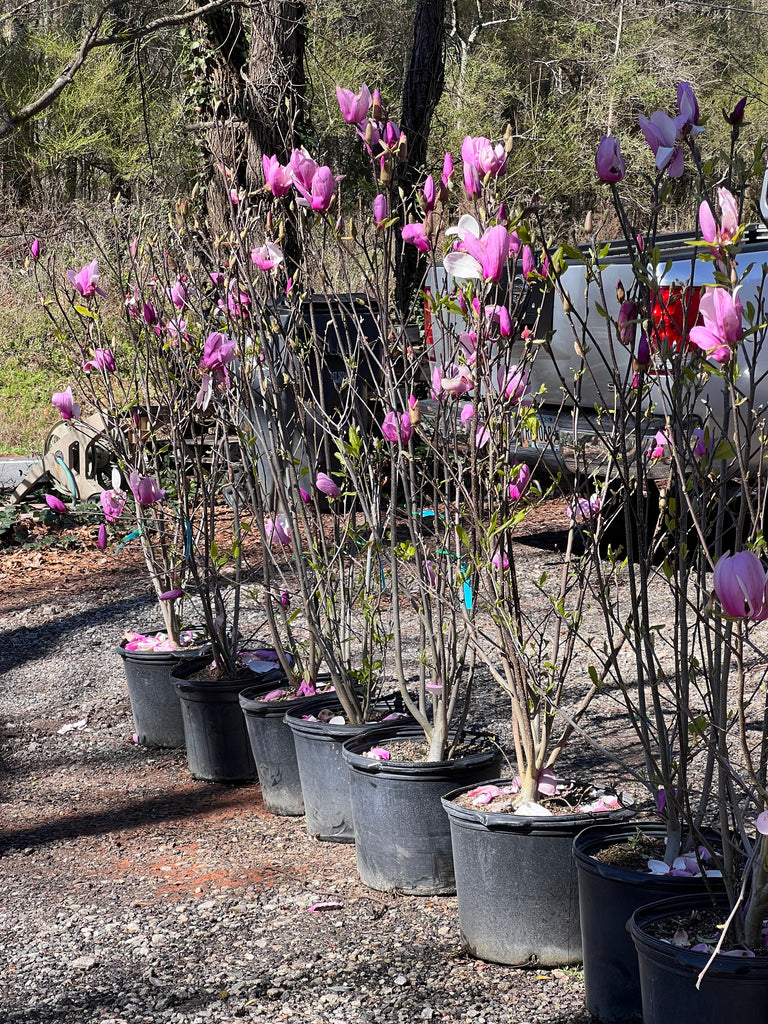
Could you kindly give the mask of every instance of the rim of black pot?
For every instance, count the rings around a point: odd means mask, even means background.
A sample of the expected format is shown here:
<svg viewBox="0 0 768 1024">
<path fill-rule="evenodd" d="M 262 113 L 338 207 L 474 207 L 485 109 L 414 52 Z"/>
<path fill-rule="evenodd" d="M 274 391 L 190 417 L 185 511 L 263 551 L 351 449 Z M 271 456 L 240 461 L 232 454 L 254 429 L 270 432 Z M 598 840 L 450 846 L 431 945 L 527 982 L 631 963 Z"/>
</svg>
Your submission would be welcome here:
<svg viewBox="0 0 768 1024">
<path fill-rule="evenodd" d="M 124 638 L 119 644 L 114 647 L 114 651 L 123 659 L 134 658 L 149 661 L 154 659 L 166 661 L 171 659 L 181 661 L 187 659 L 207 656 L 211 652 L 210 643 L 206 641 L 197 645 L 193 645 L 172 650 L 159 651 L 155 650 L 133 651 L 127 651 L 124 646 L 129 642 Z M 155 630 L 151 635 L 156 635 L 164 630 Z"/>
<path fill-rule="evenodd" d="M 696 952 L 678 947 L 649 935 L 645 930 L 648 925 L 690 910 L 711 908 L 714 902 L 707 894 L 670 897 L 636 909 L 626 925 L 639 952 L 656 961 L 700 972 L 710 958 L 710 953 Z M 764 981 L 768 979 L 768 957 L 747 958 L 718 954 L 706 972 L 713 977 L 736 977 L 748 973 L 752 975 L 759 974 Z M 729 913 L 729 904 L 724 896 L 716 897 L 716 903 L 724 918 Z"/>
<path fill-rule="evenodd" d="M 357 725 L 347 722 L 333 725 L 315 721 L 305 721 L 297 712 L 304 709 L 292 709 L 285 712 L 285 722 L 298 731 L 302 730 L 309 732 L 325 731 L 330 735 L 352 734 L 365 730 L 398 724 L 414 723 L 412 717 L 401 713 L 402 717 L 396 721 L 382 722 L 381 720 L 366 722 Z M 378 698 L 371 707 L 396 713 L 395 709 L 398 703 L 402 704 L 399 692 L 395 691 Z M 324 695 L 319 695 L 318 702 L 321 709 L 325 706 L 334 713 L 345 714 L 344 708 L 334 691 L 328 695 L 334 699 L 321 703 Z"/>
<path fill-rule="evenodd" d="M 580 869 L 597 876 L 609 878 L 638 887 L 647 886 L 651 881 L 658 887 L 668 887 L 672 890 L 683 888 L 700 888 L 708 883 L 703 876 L 686 877 L 656 874 L 604 863 L 595 859 L 593 854 L 640 831 L 647 835 L 663 838 L 666 833 L 665 826 L 660 822 L 639 821 L 613 824 L 596 824 L 583 829 L 573 840 L 573 856 Z M 709 878 L 709 884 L 716 888 L 721 879 Z M 707 837 L 716 840 L 717 836 Z"/>
<path fill-rule="evenodd" d="M 183 659 L 171 670 L 171 676 L 176 687 L 184 693 L 184 688 L 203 690 L 204 689 L 230 691 L 237 689 L 240 693 L 249 689 L 260 692 L 264 692 L 275 687 L 275 683 L 283 679 L 282 670 L 280 675 L 276 677 L 271 674 L 267 676 L 251 673 L 250 678 L 242 677 L 234 679 L 210 680 L 189 680 L 189 676 L 212 662 L 214 656 L 210 653 L 199 657 Z"/>
<path fill-rule="evenodd" d="M 572 835 L 574 826 L 590 821 L 601 822 L 613 822 L 626 820 L 635 814 L 635 806 L 602 811 L 575 813 L 549 816 L 517 815 L 509 812 L 489 811 L 480 808 L 466 808 L 454 802 L 457 798 L 473 789 L 478 788 L 478 784 L 458 788 L 446 794 L 441 798 L 444 808 L 450 817 L 468 824 L 479 824 L 488 829 L 502 829 L 522 832 L 543 831 L 551 834 L 562 830 Z M 510 777 L 498 779 L 490 779 L 479 784 L 480 786 L 491 785 L 503 786 L 511 784 L 514 780 Z"/>
<path fill-rule="evenodd" d="M 417 725 L 384 725 L 370 727 L 363 736 L 353 737 L 342 744 L 343 757 L 347 762 L 358 770 L 372 774 L 383 774 L 392 771 L 400 775 L 423 775 L 431 770 L 442 773 L 482 764 L 499 756 L 498 746 L 489 745 L 487 750 L 448 760 L 413 762 L 370 758 L 359 753 L 355 748 L 367 749 L 378 740 L 397 738 L 411 738 L 424 739 L 424 731 Z M 464 735 L 466 739 L 478 739 L 488 734 L 466 731 Z"/>
<path fill-rule="evenodd" d="M 318 694 L 296 697 L 289 700 L 260 700 L 259 696 L 269 692 L 269 690 L 281 688 L 279 684 L 284 681 L 286 677 L 282 676 L 267 684 L 267 689 L 260 685 L 253 685 L 243 690 L 240 695 L 241 706 L 245 712 L 284 716 L 289 709 L 308 707 L 320 705 L 326 700 L 326 695 Z"/>
</svg>

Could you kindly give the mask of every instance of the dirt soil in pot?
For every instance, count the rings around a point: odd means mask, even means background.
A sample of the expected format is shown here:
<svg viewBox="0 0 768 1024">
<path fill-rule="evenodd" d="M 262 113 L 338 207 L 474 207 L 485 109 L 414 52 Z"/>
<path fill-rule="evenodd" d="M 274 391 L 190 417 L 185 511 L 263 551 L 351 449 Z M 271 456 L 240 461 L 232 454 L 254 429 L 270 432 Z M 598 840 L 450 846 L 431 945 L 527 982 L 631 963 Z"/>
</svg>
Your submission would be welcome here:
<svg viewBox="0 0 768 1024">
<path fill-rule="evenodd" d="M 0 780 L 0 860 L 3 882 L 0 900 L 0 1019 L 6 1024 L 234 1024 L 239 1021 L 344 1024 L 432 1021 L 490 1024 L 587 1024 L 581 971 L 502 967 L 475 961 L 461 952 L 456 897 L 419 898 L 377 893 L 357 880 L 354 847 L 310 840 L 302 818 L 276 818 L 265 812 L 257 783 L 233 787 L 192 780 L 183 751 L 152 750 L 135 745 L 122 664 L 112 649 L 126 628 L 146 631 L 159 627 L 153 599 L 135 551 L 116 556 L 97 551 L 94 535 L 72 529 L 72 546 L 15 544 L 0 551 Z M 520 555 L 530 561 L 531 579 L 554 564 L 552 521 L 565 521 L 564 509 L 548 507 L 533 521 Z M 481 678 L 481 697 L 470 723 L 488 728 L 509 745 L 506 697 Z M 580 739 L 572 745 L 561 769 L 570 776 L 585 768 L 604 784 L 622 785 L 615 766 L 597 759 Z M 612 729 L 620 743 L 624 728 L 609 700 L 598 709 L 601 743 Z M 259 628 L 258 609 L 247 614 Z"/>
</svg>

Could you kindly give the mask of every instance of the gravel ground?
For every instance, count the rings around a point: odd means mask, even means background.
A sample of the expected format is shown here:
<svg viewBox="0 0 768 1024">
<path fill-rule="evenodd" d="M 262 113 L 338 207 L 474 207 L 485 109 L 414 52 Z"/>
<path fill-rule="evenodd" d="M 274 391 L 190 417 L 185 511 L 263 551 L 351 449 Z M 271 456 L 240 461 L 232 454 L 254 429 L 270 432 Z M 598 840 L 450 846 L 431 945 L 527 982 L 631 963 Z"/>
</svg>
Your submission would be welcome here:
<svg viewBox="0 0 768 1024">
<path fill-rule="evenodd" d="M 257 784 L 226 787 L 192 780 L 183 752 L 151 750 L 135 746 L 122 666 L 112 647 L 124 629 L 153 626 L 153 607 L 140 576 L 131 570 L 119 578 L 105 574 L 30 607 L 16 599 L 0 605 L 0 779 L 0 860 L 3 882 L 0 903 L 0 1018 L 4 1024 L 196 1024 L 244 1021 L 327 1022 L 331 1024 L 428 1021 L 527 1024 L 587 1024 L 581 971 L 502 967 L 473 960 L 461 951 L 455 897 L 409 897 L 370 891 L 357 880 L 353 847 L 316 842 L 306 835 L 303 818 L 276 818 L 265 812 Z M 318 901 L 335 906 L 312 912 Z M 576 744 L 570 760 L 584 756 Z"/>
</svg>

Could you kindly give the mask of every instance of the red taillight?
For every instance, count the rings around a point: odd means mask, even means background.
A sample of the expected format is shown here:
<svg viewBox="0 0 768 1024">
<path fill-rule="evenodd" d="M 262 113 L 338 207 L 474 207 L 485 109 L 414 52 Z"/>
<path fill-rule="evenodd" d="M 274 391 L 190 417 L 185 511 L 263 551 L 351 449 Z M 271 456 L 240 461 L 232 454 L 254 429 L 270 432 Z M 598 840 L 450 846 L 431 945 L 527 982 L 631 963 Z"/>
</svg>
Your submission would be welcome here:
<svg viewBox="0 0 768 1024">
<path fill-rule="evenodd" d="M 665 353 L 679 352 L 684 340 L 688 342 L 688 335 L 692 327 L 700 322 L 699 310 L 701 291 L 699 287 L 687 288 L 674 286 L 660 288 L 654 295 L 652 310 L 653 329 L 650 342 L 653 349 Z"/>
<path fill-rule="evenodd" d="M 428 350 L 428 359 L 434 359 L 433 345 L 434 347 L 431 305 L 431 292 L 429 288 L 425 288 L 423 309 L 424 327 L 424 340 Z"/>
</svg>

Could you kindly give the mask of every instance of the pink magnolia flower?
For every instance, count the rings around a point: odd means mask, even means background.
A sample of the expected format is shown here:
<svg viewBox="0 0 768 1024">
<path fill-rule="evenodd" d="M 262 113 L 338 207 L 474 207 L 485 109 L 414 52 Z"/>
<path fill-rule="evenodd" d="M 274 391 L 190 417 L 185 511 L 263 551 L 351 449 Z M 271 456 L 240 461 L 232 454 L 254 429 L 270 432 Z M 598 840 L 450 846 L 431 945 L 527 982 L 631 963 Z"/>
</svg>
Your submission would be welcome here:
<svg viewBox="0 0 768 1024">
<path fill-rule="evenodd" d="M 522 272 L 523 278 L 527 281 L 530 275 L 536 271 L 536 260 L 532 248 L 527 245 L 523 247 L 522 254 Z"/>
<path fill-rule="evenodd" d="M 445 369 L 448 375 L 440 377 L 440 390 L 445 394 L 455 398 L 467 393 L 473 389 L 475 382 L 473 378 L 466 367 L 460 367 L 453 365 Z"/>
<path fill-rule="evenodd" d="M 625 300 L 621 305 L 617 319 L 619 337 L 622 344 L 629 348 L 634 348 L 636 333 L 638 311 L 636 303 L 631 300 Z"/>
<path fill-rule="evenodd" d="M 206 339 L 200 367 L 217 372 L 223 371 L 225 365 L 231 363 L 235 358 L 236 342 L 220 332 L 212 332 Z"/>
<path fill-rule="evenodd" d="M 100 276 L 98 264 L 98 260 L 94 259 L 91 263 L 82 267 L 80 271 L 76 273 L 71 270 L 67 270 L 67 276 L 70 282 L 78 293 L 87 299 L 95 294 L 105 297 L 105 293 L 97 286 Z"/>
<path fill-rule="evenodd" d="M 280 598 L 280 602 L 281 606 L 285 609 L 289 609 L 291 604 L 290 595 L 287 589 L 281 590 Z"/>
<path fill-rule="evenodd" d="M 475 138 L 468 136 L 464 139 L 461 149 L 461 153 L 464 164 L 475 167 L 479 173 L 484 176 L 488 174 L 495 176 L 502 174 L 506 169 L 508 158 L 503 144 L 499 143 L 494 146 L 487 138 L 481 137 Z"/>
<path fill-rule="evenodd" d="M 497 369 L 497 380 L 500 392 L 504 397 L 517 404 L 529 404 L 530 395 L 528 390 L 530 377 L 530 370 L 526 368 L 521 369 L 518 365 L 513 365 L 507 368 L 502 366 Z"/>
<path fill-rule="evenodd" d="M 423 192 L 423 205 L 426 212 L 431 212 L 434 208 L 436 197 L 435 183 L 432 175 L 429 175 L 425 182 Z"/>
<path fill-rule="evenodd" d="M 432 368 L 431 375 L 431 382 L 430 397 L 434 400 L 443 401 L 448 396 L 442 391 L 443 365 L 436 365 Z"/>
<path fill-rule="evenodd" d="M 388 201 L 386 195 L 382 194 L 378 194 L 374 200 L 373 205 L 373 214 L 374 220 L 377 230 L 380 230 L 384 225 L 388 216 Z"/>
<path fill-rule="evenodd" d="M 698 125 L 699 117 L 699 106 L 692 88 L 688 82 L 679 82 L 677 90 L 677 99 L 679 115 L 674 121 L 682 136 L 690 136 L 694 138 L 704 129 Z"/>
<path fill-rule="evenodd" d="M 662 111 L 655 111 L 649 120 L 640 114 L 639 121 L 640 128 L 655 156 L 656 167 L 660 171 L 667 171 L 670 177 L 675 178 L 682 176 L 684 169 L 683 149 L 680 145 L 679 128 L 675 121 Z"/>
<path fill-rule="evenodd" d="M 453 276 L 465 279 L 483 279 L 495 282 L 500 281 L 510 252 L 510 237 L 505 225 L 496 225 L 487 229 L 480 238 L 472 229 L 472 225 L 465 221 L 466 227 L 462 229 L 460 220 L 459 230 L 464 232 L 461 241 L 464 252 L 458 251 L 446 254 L 443 261 L 446 271 Z"/>
<path fill-rule="evenodd" d="M 531 476 L 531 468 L 525 463 L 514 466 L 512 471 L 514 475 L 513 481 L 509 486 L 508 492 L 510 501 L 517 501 L 521 499 L 527 491 L 530 484 Z"/>
<path fill-rule="evenodd" d="M 695 457 L 702 459 L 707 456 L 709 449 L 709 440 L 704 428 L 698 427 L 692 431 L 692 439 L 694 442 L 693 453 Z"/>
<path fill-rule="evenodd" d="M 406 225 L 402 229 L 402 237 L 404 242 L 415 245 L 420 252 L 425 253 L 430 251 L 431 247 L 431 243 L 425 231 L 423 224 L 415 223 Z"/>
<path fill-rule="evenodd" d="M 315 482 L 315 487 L 331 499 L 339 498 L 341 495 L 341 491 L 337 484 L 326 474 L 322 472 L 317 474 Z"/>
<path fill-rule="evenodd" d="M 715 565 L 713 576 L 714 590 L 725 614 L 737 618 L 746 618 L 754 622 L 764 621 L 768 616 L 768 578 L 759 557 L 751 550 L 743 550 L 733 555 L 725 552 Z"/>
<path fill-rule="evenodd" d="M 746 95 L 738 101 L 730 113 L 723 109 L 723 115 L 727 123 L 734 127 L 742 125 L 747 99 Z"/>
<path fill-rule="evenodd" d="M 377 120 L 366 119 L 356 126 L 357 133 L 363 141 L 369 154 L 380 151 L 381 135 L 382 127 Z"/>
<path fill-rule="evenodd" d="M 135 470 L 129 475 L 129 485 L 136 501 L 140 505 L 151 505 L 156 503 L 165 497 L 165 490 L 160 488 L 156 480 L 152 477 L 142 476 Z"/>
<path fill-rule="evenodd" d="M 595 160 L 597 173 L 600 180 L 606 183 L 613 183 L 621 181 L 626 173 L 626 164 L 621 154 L 619 140 L 612 136 L 602 136 L 597 151 Z"/>
<path fill-rule="evenodd" d="M 402 135 L 401 131 L 398 125 L 391 121 L 387 121 L 385 128 L 385 140 L 387 148 L 391 151 L 394 151 L 399 145 Z"/>
<path fill-rule="evenodd" d="M 399 416 L 394 411 L 390 411 L 386 415 L 381 425 L 381 431 L 386 440 L 392 443 L 400 443 L 405 446 L 411 439 L 414 433 L 410 412 L 404 412 Z"/>
<path fill-rule="evenodd" d="M 266 185 L 276 199 L 289 194 L 293 181 L 293 177 L 290 165 L 281 165 L 275 154 L 269 157 L 263 155 L 262 162 Z"/>
<path fill-rule="evenodd" d="M 460 333 L 460 343 L 462 348 L 463 354 L 468 366 L 475 365 L 477 357 L 477 335 L 475 331 L 464 331 Z"/>
<path fill-rule="evenodd" d="M 53 393 L 51 401 L 55 408 L 60 412 L 62 419 L 66 420 L 79 417 L 79 413 L 80 409 L 78 404 L 74 402 L 71 387 L 69 385 L 65 391 Z"/>
<path fill-rule="evenodd" d="M 269 518 L 265 519 L 265 533 L 267 541 L 274 546 L 291 547 L 291 523 L 286 515 L 281 514 L 273 518 Z"/>
<path fill-rule="evenodd" d="M 734 349 L 743 336 L 742 316 L 743 312 L 741 301 L 726 288 L 714 287 L 706 290 L 700 302 L 699 309 L 703 324 L 695 326 L 689 332 L 689 340 L 702 350 L 708 359 L 717 363 L 727 363 L 731 358 Z"/>
<path fill-rule="evenodd" d="M 473 164 L 464 162 L 463 167 L 463 180 L 465 191 L 469 199 L 477 199 L 481 194 L 481 186 L 479 173 L 477 167 Z"/>
<path fill-rule="evenodd" d="M 499 551 L 492 557 L 492 563 L 494 567 L 503 571 L 507 571 L 510 566 L 509 557 L 504 553 Z"/>
<path fill-rule="evenodd" d="M 652 459 L 659 459 L 664 457 L 666 447 L 669 443 L 669 439 L 664 431 L 656 432 L 653 440 L 648 449 L 648 456 Z"/>
<path fill-rule="evenodd" d="M 590 520 L 596 517 L 600 510 L 602 502 L 599 494 L 594 493 L 588 498 L 579 498 L 573 501 L 567 511 L 568 518 L 574 521 L 583 520 Z"/>
<path fill-rule="evenodd" d="M 486 305 L 484 310 L 486 322 L 497 325 L 499 329 L 499 334 L 503 337 L 510 337 L 512 333 L 512 321 L 507 307 L 502 305 Z"/>
<path fill-rule="evenodd" d="M 276 268 L 284 259 L 284 255 L 280 247 L 274 242 L 267 240 L 264 245 L 251 251 L 251 258 L 253 263 L 262 271 L 268 271 Z"/>
<path fill-rule="evenodd" d="M 289 163 L 290 170 L 293 184 L 299 184 L 306 192 L 311 189 L 313 178 L 318 168 L 318 164 L 313 160 L 304 147 L 292 151 Z"/>
<path fill-rule="evenodd" d="M 115 489 L 101 491 L 100 502 L 107 522 L 113 522 L 120 518 L 122 514 L 127 500 L 127 496 L 122 490 Z"/>
<path fill-rule="evenodd" d="M 718 255 L 721 250 L 732 244 L 739 227 L 739 214 L 738 203 L 735 197 L 726 188 L 718 188 L 718 199 L 721 212 L 721 221 L 718 226 L 709 203 L 705 199 L 701 204 L 699 210 L 699 219 L 703 239 L 711 244 L 710 252 L 714 255 Z"/>
<path fill-rule="evenodd" d="M 168 296 L 176 309 L 181 310 L 188 305 L 189 301 L 190 293 L 186 285 L 181 279 L 177 279 L 170 288 L 168 292 Z"/>
<path fill-rule="evenodd" d="M 450 152 L 445 152 L 441 179 L 441 183 L 444 188 L 448 188 L 452 181 L 454 170 L 454 165 L 452 155 Z"/>
<path fill-rule="evenodd" d="M 334 194 L 336 180 L 328 166 L 317 167 L 312 177 L 311 185 L 308 189 L 298 180 L 294 178 L 294 186 L 301 195 L 303 200 L 313 211 L 320 212 L 326 211 L 329 207 Z"/>
<path fill-rule="evenodd" d="M 181 588 L 174 588 L 164 592 L 159 595 L 159 600 L 164 601 L 170 601 L 177 600 L 183 597 L 184 593 Z"/>
<path fill-rule="evenodd" d="M 180 318 L 174 318 L 164 324 L 160 324 L 156 329 L 158 333 L 166 331 L 171 338 L 174 347 L 180 338 L 187 338 L 187 320 Z"/>
<path fill-rule="evenodd" d="M 461 422 L 465 425 L 475 417 L 475 410 L 473 404 L 467 402 L 462 407 L 460 415 Z"/>
<path fill-rule="evenodd" d="M 88 373 L 94 370 L 110 372 L 114 372 L 116 368 L 115 360 L 111 350 L 102 348 L 96 348 L 92 359 L 83 363 L 82 368 L 84 372 Z"/>
<path fill-rule="evenodd" d="M 30 253 L 31 259 L 35 262 L 39 261 L 40 255 L 40 242 L 38 238 L 34 238 L 30 246 Z"/>
<path fill-rule="evenodd" d="M 143 304 L 142 311 L 145 322 L 149 327 L 156 325 L 159 321 L 159 317 L 153 305 L 150 301 L 145 301 Z"/>
<path fill-rule="evenodd" d="M 363 84 L 357 95 L 351 91 L 337 86 L 336 93 L 342 116 L 345 122 L 352 124 L 358 124 L 365 119 L 372 102 L 371 94 L 366 84 Z"/>
<path fill-rule="evenodd" d="M 100 550 L 104 550 L 107 546 L 108 540 L 108 534 L 106 525 L 102 523 L 99 527 L 97 541 L 97 546 Z"/>
<path fill-rule="evenodd" d="M 50 494 L 45 494 L 45 500 L 51 510 L 58 513 L 62 513 L 66 512 L 66 507 L 60 499 L 54 495 Z"/>
</svg>

